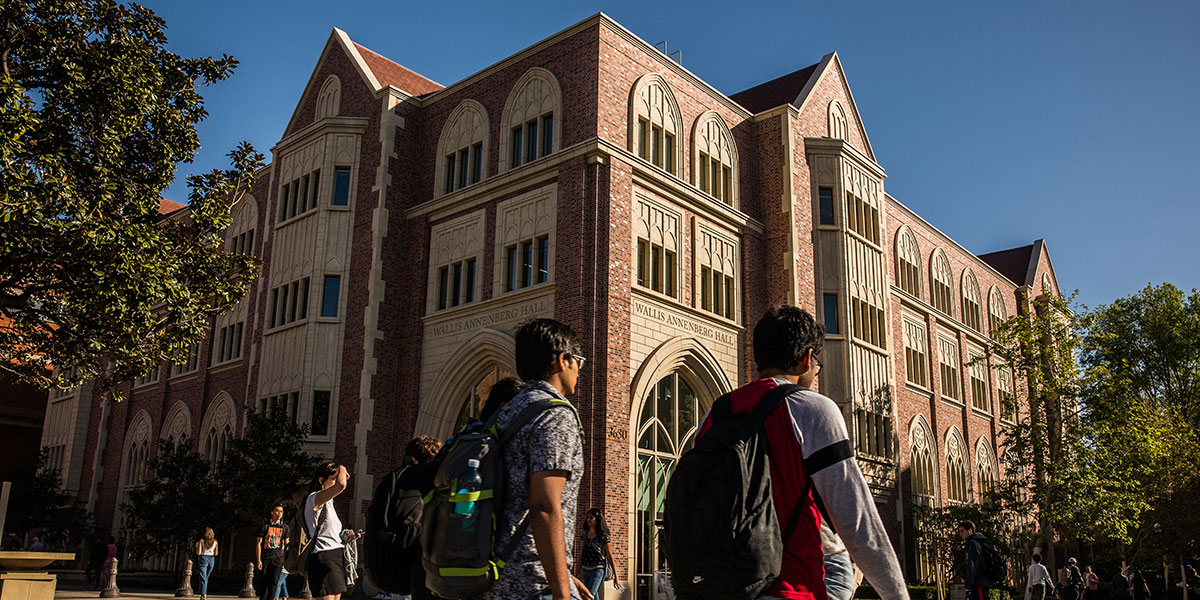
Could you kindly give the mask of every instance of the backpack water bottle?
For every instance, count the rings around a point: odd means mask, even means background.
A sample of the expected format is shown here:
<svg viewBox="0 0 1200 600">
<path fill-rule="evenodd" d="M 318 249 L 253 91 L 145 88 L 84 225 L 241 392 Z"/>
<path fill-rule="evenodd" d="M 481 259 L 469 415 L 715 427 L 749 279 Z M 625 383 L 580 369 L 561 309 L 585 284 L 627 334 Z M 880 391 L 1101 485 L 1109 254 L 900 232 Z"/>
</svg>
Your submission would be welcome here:
<svg viewBox="0 0 1200 600">
<path fill-rule="evenodd" d="M 453 513 L 458 516 L 464 517 L 463 530 L 468 531 L 474 531 L 476 523 L 476 503 L 482 484 L 482 479 L 478 470 L 480 462 L 476 459 L 469 459 L 467 463 L 468 469 L 460 479 L 458 483 L 458 492 L 450 499 L 454 504 Z"/>
</svg>

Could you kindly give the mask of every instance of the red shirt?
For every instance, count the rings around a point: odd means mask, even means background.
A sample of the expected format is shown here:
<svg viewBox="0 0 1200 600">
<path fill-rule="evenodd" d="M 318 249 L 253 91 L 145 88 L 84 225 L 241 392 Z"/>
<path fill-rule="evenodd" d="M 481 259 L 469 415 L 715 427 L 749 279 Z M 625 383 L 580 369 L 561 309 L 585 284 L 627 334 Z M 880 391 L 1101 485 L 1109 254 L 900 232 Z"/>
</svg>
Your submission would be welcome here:
<svg viewBox="0 0 1200 600">
<path fill-rule="evenodd" d="M 767 417 L 765 423 L 771 454 L 770 468 L 774 503 L 780 527 L 785 534 L 793 519 L 797 519 L 792 535 L 786 542 L 779 578 L 766 590 L 765 595 L 796 600 L 828 600 L 824 580 L 824 557 L 821 549 L 820 532 L 820 513 L 812 497 L 807 470 L 804 465 L 800 442 L 797 438 L 791 414 L 785 401 Z M 766 393 L 778 385 L 773 378 L 763 378 L 731 392 L 731 408 L 734 413 L 749 412 Z M 707 416 L 698 433 L 697 440 L 712 426 Z"/>
</svg>

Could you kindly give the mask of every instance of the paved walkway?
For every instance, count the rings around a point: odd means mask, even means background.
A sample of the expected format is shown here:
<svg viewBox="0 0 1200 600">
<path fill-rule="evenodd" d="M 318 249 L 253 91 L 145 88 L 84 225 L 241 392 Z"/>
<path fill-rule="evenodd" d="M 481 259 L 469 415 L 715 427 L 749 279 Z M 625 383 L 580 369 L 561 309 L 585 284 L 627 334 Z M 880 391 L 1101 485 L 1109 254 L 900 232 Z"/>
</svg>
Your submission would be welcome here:
<svg viewBox="0 0 1200 600">
<path fill-rule="evenodd" d="M 130 589 L 121 589 L 121 598 L 127 598 L 161 600 L 174 600 L 174 592 L 132 588 Z M 60 586 L 55 592 L 55 600 L 93 600 L 99 597 L 99 592 L 94 590 L 87 590 L 79 588 L 65 589 Z M 237 599 L 237 595 L 225 595 L 209 594 L 208 598 L 214 600 L 230 600 Z M 199 600 L 199 595 L 195 595 L 194 599 Z"/>
</svg>

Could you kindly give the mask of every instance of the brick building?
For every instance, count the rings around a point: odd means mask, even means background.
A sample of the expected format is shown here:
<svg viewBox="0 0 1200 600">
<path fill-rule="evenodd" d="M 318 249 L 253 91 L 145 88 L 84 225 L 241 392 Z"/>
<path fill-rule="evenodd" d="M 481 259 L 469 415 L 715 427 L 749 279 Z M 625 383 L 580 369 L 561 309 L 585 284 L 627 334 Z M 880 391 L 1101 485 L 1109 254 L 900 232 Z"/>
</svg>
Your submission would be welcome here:
<svg viewBox="0 0 1200 600">
<path fill-rule="evenodd" d="M 770 303 L 798 303 L 824 320 L 828 333 L 820 387 L 840 404 L 896 548 L 912 578 L 928 573 L 911 542 L 911 504 L 969 501 L 999 475 L 1000 396 L 1013 391 L 1012 378 L 967 363 L 984 350 L 989 323 L 1018 311 L 1023 299 L 1057 288 L 1044 243 L 976 257 L 884 191 L 885 172 L 876 160 L 837 55 L 740 93 L 723 94 L 605 15 L 595 15 L 450 86 L 442 86 L 356 43 L 340 30 L 333 31 L 251 197 L 237 205 L 228 248 L 262 256 L 264 271 L 238 309 L 219 318 L 193 358 L 131 383 L 129 402 L 92 407 L 86 388 L 50 401 L 72 416 L 69 432 L 47 428 L 45 445 L 65 445 L 66 482 L 90 505 L 101 525 L 121 529 L 119 503 L 139 480 L 157 439 L 186 435 L 214 459 L 242 428 L 247 410 L 279 407 L 313 428 L 308 446 L 349 466 L 353 485 L 336 502 L 346 521 L 360 526 L 376 479 L 399 464 L 403 444 L 416 433 L 446 437 L 479 407 L 490 383 L 514 370 L 512 330 L 523 320 L 545 316 L 565 321 L 581 336 L 588 361 L 575 396 L 585 431 L 586 470 L 579 508 L 602 507 L 612 525 L 619 569 L 644 596 L 646 577 L 661 564 L 654 535 L 668 475 L 710 402 L 754 376 L 749 330 Z"/>
</svg>

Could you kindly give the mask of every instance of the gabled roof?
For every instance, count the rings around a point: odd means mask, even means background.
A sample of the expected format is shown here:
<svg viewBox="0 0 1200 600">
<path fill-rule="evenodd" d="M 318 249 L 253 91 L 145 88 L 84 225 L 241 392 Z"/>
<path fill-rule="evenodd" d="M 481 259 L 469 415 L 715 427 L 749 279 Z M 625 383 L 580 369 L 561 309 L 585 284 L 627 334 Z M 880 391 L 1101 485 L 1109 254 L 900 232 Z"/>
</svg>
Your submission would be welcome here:
<svg viewBox="0 0 1200 600">
<path fill-rule="evenodd" d="M 798 108 L 800 104 L 802 94 L 817 72 L 820 62 L 734 94 L 729 97 L 753 113 L 757 113 L 786 104 L 792 104 Z"/>
<path fill-rule="evenodd" d="M 1034 251 L 1034 244 L 1024 246 L 980 255 L 978 257 L 990 265 L 999 272 L 1018 285 L 1028 285 L 1028 274 L 1032 260 L 1037 260 Z"/>
<path fill-rule="evenodd" d="M 160 198 L 159 203 L 159 215 L 166 215 L 177 211 L 185 207 L 185 205 L 164 198 Z"/>
<path fill-rule="evenodd" d="M 373 73 L 381 87 L 391 86 L 417 96 L 440 90 L 443 86 L 355 42 L 351 42 L 359 52 L 367 66 Z"/>
</svg>

